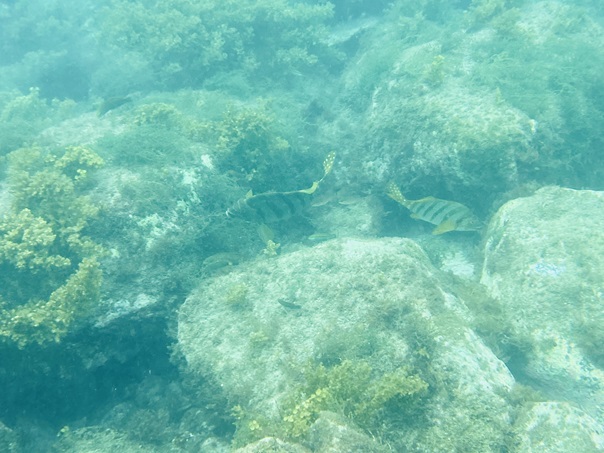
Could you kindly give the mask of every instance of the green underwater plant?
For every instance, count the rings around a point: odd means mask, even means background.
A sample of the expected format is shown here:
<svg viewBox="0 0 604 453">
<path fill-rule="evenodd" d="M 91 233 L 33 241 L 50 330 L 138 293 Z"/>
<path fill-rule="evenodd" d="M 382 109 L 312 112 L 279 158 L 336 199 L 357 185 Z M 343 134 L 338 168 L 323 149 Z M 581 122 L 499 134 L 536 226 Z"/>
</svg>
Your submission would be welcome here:
<svg viewBox="0 0 604 453">
<path fill-rule="evenodd" d="M 445 78 L 445 57 L 439 54 L 434 57 L 431 63 L 426 71 L 425 79 L 427 83 L 434 87 L 441 86 Z"/>
<path fill-rule="evenodd" d="M 319 417 L 321 412 L 328 411 L 340 414 L 361 428 L 371 431 L 378 430 L 384 425 L 416 412 L 418 405 L 426 395 L 429 386 L 420 376 L 407 367 L 400 367 L 385 373 L 379 372 L 366 361 L 359 359 L 350 359 L 330 367 L 315 363 L 309 363 L 304 372 L 304 381 L 293 387 L 282 401 L 280 409 L 282 416 L 278 421 L 268 419 L 265 415 L 238 405 L 233 408 L 232 413 L 237 428 L 233 442 L 234 447 L 243 446 L 267 436 L 275 436 L 297 440 L 305 439 L 312 425 Z"/>
<path fill-rule="evenodd" d="M 83 232 L 100 209 L 83 193 L 87 187 L 90 171 L 101 166 L 104 162 L 96 153 L 85 147 L 74 146 L 57 153 L 44 151 L 40 148 L 23 148 L 8 154 L 8 178 L 11 203 L 9 211 L 0 218 L 0 337 L 21 347 L 36 343 L 41 345 L 53 341 L 60 341 L 95 305 L 99 298 L 102 275 L 98 260 L 103 252 L 102 248 Z"/>
<path fill-rule="evenodd" d="M 234 285 L 229 288 L 225 297 L 225 301 L 229 306 L 236 307 L 240 307 L 244 305 L 248 300 L 248 287 L 244 283 L 240 283 Z"/>
<path fill-rule="evenodd" d="M 32 87 L 25 95 L 19 92 L 0 92 L 0 156 L 17 149 L 32 141 L 41 131 L 56 122 L 69 117 L 75 105 L 71 100 L 55 100 L 48 102 L 40 96 L 39 88 Z"/>
<path fill-rule="evenodd" d="M 229 108 L 225 113 L 221 121 L 214 124 L 212 128 L 217 140 L 217 148 L 221 151 L 233 156 L 242 165 L 246 168 L 254 168 L 258 166 L 273 153 L 286 150 L 289 146 L 288 142 L 283 138 L 276 135 L 274 130 L 275 118 L 264 105 L 252 108 Z"/>
<path fill-rule="evenodd" d="M 130 126 L 122 133 L 115 135 L 109 135 L 100 140 L 99 144 L 114 164 L 135 165 L 146 165 L 160 169 L 169 164 L 175 164 L 192 161 L 193 157 L 190 151 L 191 144 L 189 139 L 196 131 L 197 123 L 191 118 L 182 113 L 177 107 L 171 104 L 160 102 L 154 102 L 138 106 L 131 111 Z M 144 178 L 156 181 L 156 177 Z"/>
<path fill-rule="evenodd" d="M 280 134 L 278 122 L 266 104 L 262 102 L 254 107 L 245 107 L 229 106 L 220 120 L 208 123 L 207 129 L 215 144 L 215 148 L 218 152 L 219 161 L 227 165 L 231 172 L 236 172 L 246 185 L 253 180 L 255 189 L 261 192 L 265 187 L 273 187 L 274 181 L 280 175 L 275 167 L 277 162 L 282 162 L 285 153 L 290 147 L 289 142 Z"/>
<path fill-rule="evenodd" d="M 295 391 L 283 408 L 284 415 L 283 420 L 285 434 L 293 439 L 304 437 L 312 424 L 322 411 L 330 411 L 342 414 L 364 429 L 372 429 L 389 416 L 390 411 L 405 412 L 405 408 L 412 408 L 425 395 L 429 385 L 420 377 L 407 368 L 402 367 L 378 376 L 369 364 L 362 360 L 345 360 L 338 365 L 328 368 L 321 364 L 309 366 L 305 374 L 306 383 Z"/>
<path fill-rule="evenodd" d="M 105 12 L 101 25 L 101 38 L 109 44 L 126 52 L 133 52 L 147 60 L 162 82 L 177 85 L 198 83 L 219 73 L 238 69 L 248 73 L 260 73 L 277 81 L 284 72 L 298 71 L 317 64 L 321 57 L 333 56 L 335 52 L 327 43 L 328 32 L 325 22 L 333 16 L 333 5 L 329 3 L 312 5 L 305 3 L 291 3 L 284 0 L 240 1 L 233 0 L 194 2 L 183 0 L 168 0 L 133 2 L 122 0 L 113 0 Z"/>
<path fill-rule="evenodd" d="M 28 121 L 32 121 L 41 120 L 44 116 L 45 111 L 47 107 L 45 101 L 40 98 L 39 89 L 37 88 L 30 88 L 29 92 L 24 95 L 13 96 L 2 108 L 0 115 L 0 122 L 9 122 L 21 119 Z"/>
</svg>

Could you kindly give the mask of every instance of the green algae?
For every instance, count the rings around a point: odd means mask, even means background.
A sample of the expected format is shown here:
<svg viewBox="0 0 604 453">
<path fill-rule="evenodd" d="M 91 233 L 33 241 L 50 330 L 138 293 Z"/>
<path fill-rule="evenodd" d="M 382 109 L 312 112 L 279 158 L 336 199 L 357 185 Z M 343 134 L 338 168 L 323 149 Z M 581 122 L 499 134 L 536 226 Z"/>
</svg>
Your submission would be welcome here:
<svg viewBox="0 0 604 453">
<path fill-rule="evenodd" d="M 40 148 L 22 148 L 8 155 L 8 181 L 12 198 L 9 212 L 0 219 L 0 263 L 2 287 L 0 294 L 0 338 L 22 347 L 35 343 L 42 345 L 53 341 L 58 342 L 80 321 L 88 315 L 99 299 L 102 279 L 99 260 L 103 252 L 102 248 L 83 232 L 100 209 L 84 193 L 88 185 L 90 171 L 101 166 L 103 161 L 95 152 L 87 148 L 74 146 L 59 152 L 47 152 Z"/>
</svg>

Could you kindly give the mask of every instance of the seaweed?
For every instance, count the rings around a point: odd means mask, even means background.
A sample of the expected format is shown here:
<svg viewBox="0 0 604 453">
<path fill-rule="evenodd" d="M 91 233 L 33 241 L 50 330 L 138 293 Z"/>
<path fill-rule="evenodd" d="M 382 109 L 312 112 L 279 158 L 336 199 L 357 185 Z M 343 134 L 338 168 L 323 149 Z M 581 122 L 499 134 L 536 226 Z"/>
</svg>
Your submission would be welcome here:
<svg viewBox="0 0 604 453">
<path fill-rule="evenodd" d="M 34 343 L 43 344 L 61 339 L 91 313 L 99 299 L 102 277 L 99 260 L 103 253 L 103 248 L 83 233 L 99 210 L 84 193 L 88 183 L 89 171 L 103 165 L 102 159 L 90 149 L 82 147 L 69 147 L 61 152 L 44 151 L 40 148 L 23 148 L 8 155 L 8 173 L 9 189 L 12 195 L 10 212 L 0 219 L 0 326 L 0 338 L 22 347 Z"/>
</svg>

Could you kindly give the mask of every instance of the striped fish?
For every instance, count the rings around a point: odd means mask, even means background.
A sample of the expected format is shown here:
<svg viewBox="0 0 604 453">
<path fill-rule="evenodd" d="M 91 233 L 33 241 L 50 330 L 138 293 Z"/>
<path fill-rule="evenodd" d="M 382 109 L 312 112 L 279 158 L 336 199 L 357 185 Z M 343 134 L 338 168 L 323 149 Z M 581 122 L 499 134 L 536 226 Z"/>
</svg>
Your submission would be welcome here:
<svg viewBox="0 0 604 453">
<path fill-rule="evenodd" d="M 431 233 L 437 235 L 452 231 L 479 231 L 482 227 L 482 222 L 472 213 L 470 209 L 462 204 L 452 201 L 445 200 L 432 197 L 428 197 L 417 200 L 409 200 L 405 198 L 399 189 L 395 184 L 391 183 L 388 188 L 387 195 L 411 211 L 411 217 L 428 222 L 437 226 Z"/>
<path fill-rule="evenodd" d="M 285 192 L 271 192 L 254 195 L 249 191 L 245 198 L 239 200 L 230 208 L 226 212 L 227 217 L 241 218 L 245 220 L 256 221 L 267 223 L 272 223 L 289 218 L 301 212 L 311 204 L 312 197 L 322 181 L 328 175 L 332 168 L 335 157 L 335 152 L 331 152 L 326 158 L 323 163 L 324 173 L 321 179 L 314 182 L 309 188 L 295 191 Z"/>
</svg>

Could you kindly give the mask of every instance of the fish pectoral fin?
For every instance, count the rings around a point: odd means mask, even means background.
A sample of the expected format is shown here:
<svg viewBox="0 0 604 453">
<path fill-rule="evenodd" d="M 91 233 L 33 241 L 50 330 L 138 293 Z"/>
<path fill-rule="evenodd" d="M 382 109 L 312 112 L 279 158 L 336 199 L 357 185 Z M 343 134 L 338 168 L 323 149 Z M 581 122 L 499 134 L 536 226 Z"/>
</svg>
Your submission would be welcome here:
<svg viewBox="0 0 604 453">
<path fill-rule="evenodd" d="M 422 220 L 421 217 L 416 214 L 412 213 L 411 212 L 410 216 L 412 219 L 421 220 Z"/>
<path fill-rule="evenodd" d="M 251 198 L 253 195 L 253 194 L 252 190 L 249 190 L 246 194 L 244 198 L 247 199 Z"/>
<path fill-rule="evenodd" d="M 451 220 L 446 220 L 437 226 L 432 232 L 433 235 L 438 235 L 455 230 L 456 228 L 456 223 Z"/>
<path fill-rule="evenodd" d="M 319 185 L 319 181 L 315 181 L 310 188 L 297 191 L 299 192 L 308 194 L 312 194 L 315 192 Z"/>
</svg>

